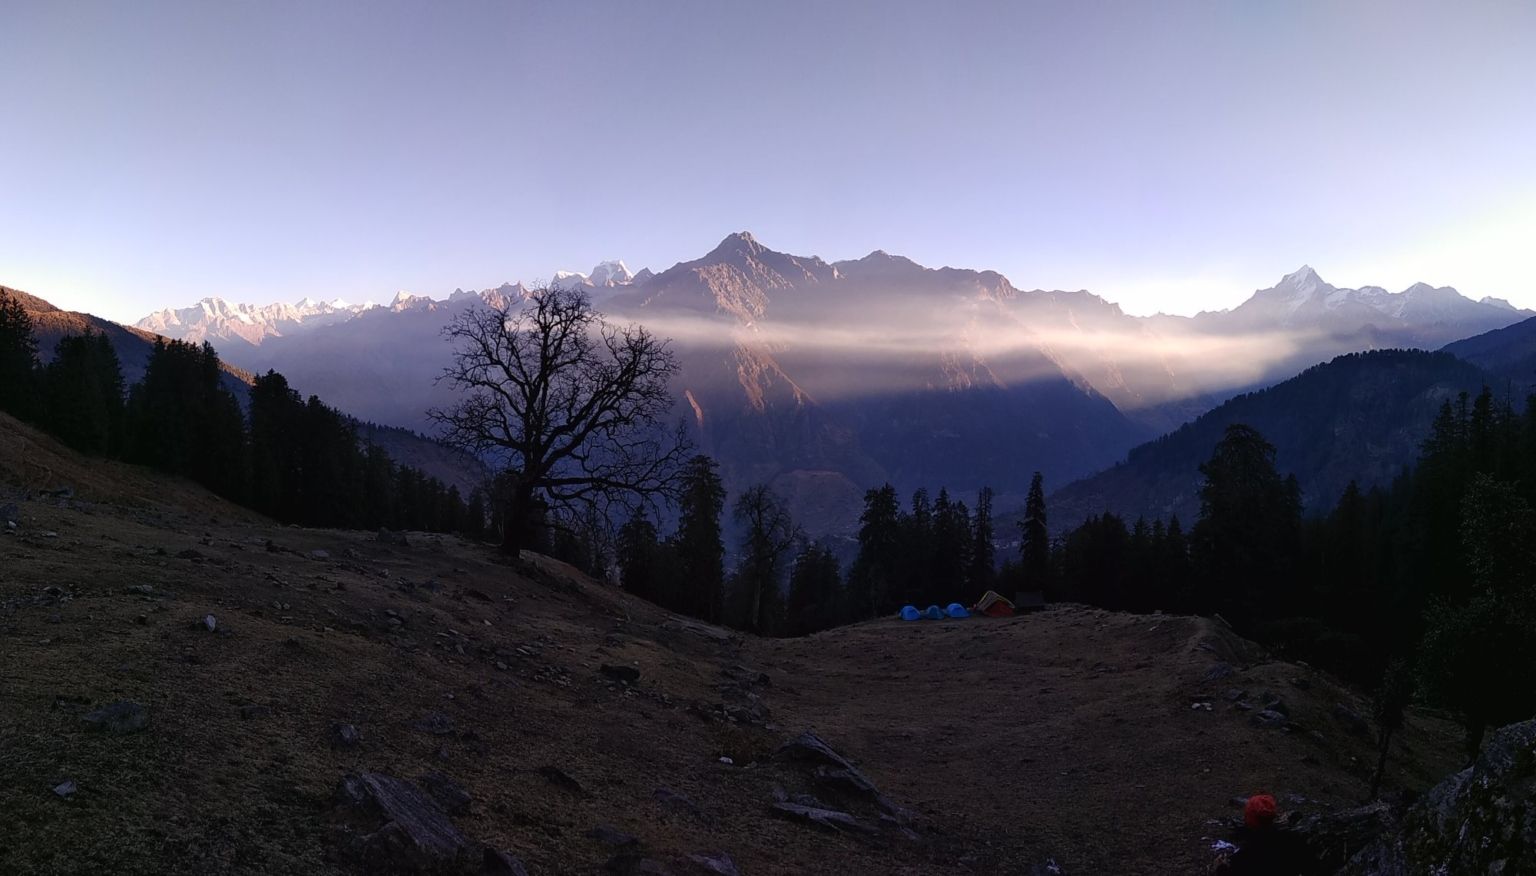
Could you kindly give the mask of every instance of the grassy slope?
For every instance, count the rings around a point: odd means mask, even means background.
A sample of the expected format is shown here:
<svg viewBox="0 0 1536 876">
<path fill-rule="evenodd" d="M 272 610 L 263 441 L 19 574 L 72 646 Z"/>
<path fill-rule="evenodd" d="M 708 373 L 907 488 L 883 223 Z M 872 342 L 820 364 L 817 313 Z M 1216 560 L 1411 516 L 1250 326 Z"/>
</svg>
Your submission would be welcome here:
<svg viewBox="0 0 1536 876">
<path fill-rule="evenodd" d="M 125 466 L 86 461 L 0 416 L 0 493 L 11 494 L 42 460 L 75 499 L 23 501 L 19 533 L 0 537 L 0 843 L 0 872 L 75 873 L 345 872 L 333 851 L 332 793 L 344 772 L 373 768 L 408 778 L 439 769 L 467 788 L 475 802 L 456 822 L 466 834 L 520 854 L 534 873 L 597 872 L 612 851 L 582 834 L 602 822 L 637 835 L 663 860 L 710 849 L 728 851 L 744 873 L 1016 873 L 1051 853 L 1071 872 L 1166 873 L 1204 867 L 1211 820 L 1231 816 L 1228 798 L 1260 787 L 1340 804 L 1361 796 L 1370 743 L 1346 734 L 1325 715 L 1337 697 L 1363 705 L 1324 678 L 1268 659 L 1206 619 L 1128 617 L 1069 607 L 1024 619 L 912 625 L 882 620 L 791 642 L 744 639 L 685 622 L 544 559 L 513 569 L 481 545 L 418 536 L 408 549 L 379 544 L 361 533 L 284 528 L 225 505 L 194 487 Z M 925 843 L 861 842 L 772 818 L 765 809 L 775 787 L 811 791 L 801 770 L 767 759 L 775 745 L 813 726 L 901 803 L 922 812 Z M 1402 740 L 1391 782 L 1421 787 L 1455 766 L 1452 728 L 1420 715 Z M 1258 730 L 1218 698 L 1226 686 L 1280 691 L 1298 719 L 1323 737 Z M 56 697 L 140 701 L 152 710 L 150 730 L 122 737 L 84 733 L 75 710 Z M 703 717 L 721 703 L 750 703 L 743 685 L 728 681 L 739 664 L 768 673 L 772 685 L 752 688 L 771 711 L 768 728 Z M 332 722 L 353 722 L 364 736 L 358 751 L 333 751 L 325 740 Z M 702 819 L 663 809 L 651 796 L 661 786 L 687 795 L 703 809 Z M 599 664 L 634 663 L 644 675 L 632 690 L 602 680 Z M 1234 679 L 1206 685 L 1200 678 L 1218 656 L 1247 667 Z M 432 710 L 453 718 L 455 733 L 437 737 L 411 725 Z M 585 796 L 552 785 L 538 769 L 558 766 L 584 786 Z M 1216 712 L 1190 711 L 1189 695 L 1217 692 Z M 67 777 L 81 789 L 67 802 L 48 790 Z M 195 623 L 211 611 L 227 634 L 208 634 Z M 242 720 L 246 704 L 270 706 L 270 716 Z"/>
</svg>

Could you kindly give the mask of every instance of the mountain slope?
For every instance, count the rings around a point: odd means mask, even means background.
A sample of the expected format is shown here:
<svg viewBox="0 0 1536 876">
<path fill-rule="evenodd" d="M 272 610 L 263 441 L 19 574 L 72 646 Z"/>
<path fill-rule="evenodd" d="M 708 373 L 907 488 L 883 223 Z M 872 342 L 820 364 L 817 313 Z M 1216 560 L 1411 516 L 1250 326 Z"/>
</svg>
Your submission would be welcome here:
<svg viewBox="0 0 1536 876">
<path fill-rule="evenodd" d="M 1176 513 L 1187 527 L 1198 515 L 1199 466 L 1206 461 L 1228 425 L 1241 422 L 1257 429 L 1277 448 L 1276 463 L 1282 474 L 1295 474 L 1302 488 L 1304 505 L 1312 512 L 1329 509 L 1351 479 L 1364 488 L 1385 484 L 1417 458 L 1419 446 L 1441 404 L 1463 391 L 1477 393 L 1487 376 L 1479 369 L 1448 354 L 1410 350 L 1388 350 L 1342 356 L 1268 389 L 1236 397 L 1178 430 L 1132 450 L 1125 461 L 1105 471 L 1063 487 L 1049 498 L 1053 529 L 1071 529 L 1088 516 L 1108 510 L 1128 518 L 1167 518 Z"/>
<path fill-rule="evenodd" d="M 142 379 L 157 336 L 143 329 L 128 327 L 87 314 L 61 310 L 44 299 L 6 287 L 7 292 L 21 301 L 32 320 L 41 358 L 44 363 L 50 361 L 59 340 L 68 335 L 78 335 L 89 331 L 107 334 L 119 359 L 125 383 L 130 385 Z M 384 448 L 397 463 L 412 466 L 458 489 L 463 497 L 484 483 L 488 475 L 484 465 L 470 456 L 408 430 L 357 422 L 359 437 Z M 244 408 L 248 404 L 248 389 L 254 381 L 254 374 L 231 363 L 219 350 L 224 385 Z M 320 392 L 323 401 L 345 412 L 347 408 Z M 315 390 L 306 388 L 306 394 L 315 394 Z"/>
<path fill-rule="evenodd" d="M 1203 873 L 1233 797 L 1263 787 L 1304 810 L 1343 806 L 1365 794 L 1374 745 L 1333 718 L 1336 702 L 1365 713 L 1366 700 L 1323 674 L 1278 660 L 1210 619 L 1119 615 L 1070 606 L 1027 617 L 910 624 L 884 619 L 794 640 L 756 640 L 673 615 L 537 555 L 511 566 L 489 546 L 410 533 L 410 546 L 385 545 L 365 533 L 274 526 L 173 478 L 82 458 L 0 414 L 0 486 L 23 459 L 11 447 L 32 446 L 78 487 L 72 500 L 0 497 L 18 505 L 16 530 L 0 525 L 0 667 L 1 811 L 16 829 L 0 843 L 0 873 L 227 874 L 381 872 L 394 861 L 387 841 L 366 845 L 377 857 L 360 861 L 358 848 L 382 820 L 349 810 L 340 791 L 346 775 L 385 773 L 445 801 L 448 829 L 521 859 L 532 873 L 638 872 L 713 873 L 690 855 L 728 856 L 743 874 L 1026 874 L 1052 857 L 1066 873 Z M 1457 765 L 1458 737 L 1450 723 L 1412 710 L 1389 761 L 1388 788 L 1423 789 Z M 884 793 L 890 812 L 776 750 L 811 727 Z M 1221 687 L 1281 691 L 1300 733 L 1258 728 L 1205 680 L 1220 660 L 1230 674 Z M 771 808 L 781 794 L 807 795 L 855 814 L 869 834 L 820 829 Z M 127 734 L 89 731 L 84 714 L 118 700 L 145 706 L 148 726 Z M 637 671 L 634 682 L 616 681 L 612 666 Z M 1137 816 L 1125 818 L 1127 790 L 1134 792 Z"/>
<path fill-rule="evenodd" d="M 130 384 L 142 379 L 156 337 L 154 333 L 141 329 L 128 327 L 88 314 L 63 310 L 37 296 L 5 287 L 0 287 L 20 301 L 32 320 L 40 359 L 45 364 L 52 360 L 58 341 L 69 335 L 80 335 L 88 331 L 107 335 L 119 359 L 125 383 Z M 246 401 L 246 390 L 254 379 L 252 374 L 221 357 L 225 386 L 233 392 L 243 405 Z"/>
<path fill-rule="evenodd" d="M 1444 351 L 1482 367 L 1493 377 L 1493 385 L 1500 391 L 1508 390 L 1518 397 L 1536 390 L 1536 318 L 1532 318 L 1484 334 L 1454 342 L 1444 347 Z"/>
</svg>

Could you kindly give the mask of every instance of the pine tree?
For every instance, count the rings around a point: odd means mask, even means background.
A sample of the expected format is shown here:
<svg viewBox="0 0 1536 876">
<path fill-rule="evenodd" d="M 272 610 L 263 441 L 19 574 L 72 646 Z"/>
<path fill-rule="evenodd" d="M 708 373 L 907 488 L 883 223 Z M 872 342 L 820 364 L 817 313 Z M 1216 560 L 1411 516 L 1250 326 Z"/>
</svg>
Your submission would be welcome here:
<svg viewBox="0 0 1536 876">
<path fill-rule="evenodd" d="M 22 419 L 32 419 L 37 414 L 37 348 L 32 320 L 20 300 L 0 287 L 0 410 Z"/>
<path fill-rule="evenodd" d="M 1200 489 L 1201 515 L 1192 534 L 1203 588 L 1198 609 L 1204 612 L 1216 611 L 1248 620 L 1259 617 L 1288 616 L 1295 601 L 1292 566 L 1298 552 L 1301 515 L 1299 493 L 1294 478 L 1282 478 L 1275 467 L 1275 448 L 1256 430 L 1243 424 L 1229 425 L 1209 460 L 1199 468 L 1205 479 Z M 1243 582 L 1241 587 L 1233 587 L 1233 581 Z"/>
<path fill-rule="evenodd" d="M 125 428 L 124 385 L 116 352 L 105 334 L 88 332 L 84 335 L 63 337 L 58 343 L 53 361 L 42 371 L 46 414 L 44 420 L 46 428 L 66 444 L 81 452 L 101 456 L 118 455 L 122 449 Z"/>
<path fill-rule="evenodd" d="M 903 528 L 897 493 L 892 485 L 886 484 L 881 487 L 867 491 L 858 534 L 859 550 L 849 575 L 848 611 L 851 618 L 859 619 L 894 611 L 900 597 Z"/>
<path fill-rule="evenodd" d="M 816 544 L 809 544 L 796 556 L 791 572 L 786 608 L 786 635 L 805 635 L 830 627 L 838 621 L 836 609 L 840 602 L 841 581 L 837 560 L 831 550 Z"/>
<path fill-rule="evenodd" d="M 1021 560 L 1024 589 L 1035 591 L 1051 591 L 1050 573 L 1051 553 L 1042 475 L 1038 471 L 1033 474 L 1026 501 L 1024 518 L 1020 524 L 1022 533 Z"/>
<path fill-rule="evenodd" d="M 722 617 L 724 594 L 724 547 L 720 522 L 726 496 L 716 462 L 708 456 L 696 455 L 686 463 L 681 473 L 678 529 L 672 540 L 680 577 L 678 602 L 672 608 L 718 624 Z"/>
<path fill-rule="evenodd" d="M 968 577 L 972 589 L 980 593 L 995 587 L 996 565 L 992 516 L 993 490 L 989 487 L 983 487 L 978 494 L 976 510 L 972 521 L 970 566 Z"/>
<path fill-rule="evenodd" d="M 619 566 L 621 587 L 640 598 L 656 601 L 665 581 L 665 570 L 662 558 L 663 550 L 655 525 L 641 514 L 637 513 L 621 527 L 617 541 L 617 562 Z"/>
<path fill-rule="evenodd" d="M 471 491 L 465 514 L 464 533 L 468 538 L 477 540 L 483 537 L 486 524 L 486 512 L 482 490 L 476 488 Z"/>
</svg>

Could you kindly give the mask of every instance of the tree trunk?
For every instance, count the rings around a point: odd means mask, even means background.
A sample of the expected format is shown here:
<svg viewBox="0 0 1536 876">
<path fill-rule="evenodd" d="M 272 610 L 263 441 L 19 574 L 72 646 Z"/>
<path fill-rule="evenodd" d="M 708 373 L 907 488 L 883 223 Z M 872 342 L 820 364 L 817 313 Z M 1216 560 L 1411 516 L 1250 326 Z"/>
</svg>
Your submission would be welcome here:
<svg viewBox="0 0 1536 876">
<path fill-rule="evenodd" d="M 1373 775 L 1368 799 L 1374 801 L 1377 797 L 1389 754 L 1392 730 L 1383 730 L 1381 740 L 1378 761 Z"/>
<path fill-rule="evenodd" d="M 1466 727 L 1465 743 L 1468 756 L 1468 766 L 1475 764 L 1481 747 L 1487 724 L 1486 720 L 1481 718 L 1469 718 Z"/>
<path fill-rule="evenodd" d="M 519 485 L 510 490 L 503 521 L 502 552 L 514 557 L 519 556 L 521 550 L 531 546 L 530 535 L 533 512 L 532 490 Z"/>
</svg>

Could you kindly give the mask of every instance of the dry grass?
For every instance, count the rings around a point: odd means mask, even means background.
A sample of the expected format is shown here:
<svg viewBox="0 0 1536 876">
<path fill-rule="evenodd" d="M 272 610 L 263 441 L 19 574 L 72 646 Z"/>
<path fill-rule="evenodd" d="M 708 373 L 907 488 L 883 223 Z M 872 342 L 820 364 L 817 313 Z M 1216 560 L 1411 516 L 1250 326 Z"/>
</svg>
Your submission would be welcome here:
<svg viewBox="0 0 1536 876">
<path fill-rule="evenodd" d="M 417 535 L 408 549 L 379 544 L 366 534 L 281 527 L 230 507 L 194 487 L 129 467 L 82 460 L 14 422 L 0 420 L 0 481 L 14 485 L 27 462 L 42 461 L 76 499 L 21 502 L 22 527 L 0 545 L 0 873 L 349 873 L 335 852 L 333 793 L 342 774 L 369 768 L 409 778 L 439 770 L 468 789 L 474 804 L 454 821 L 466 834 L 520 855 L 534 873 L 597 873 L 612 851 L 583 834 L 599 822 L 636 835 L 661 860 L 707 850 L 729 852 L 744 873 L 1014 873 L 1051 853 L 1073 873 L 1176 873 L 1204 863 L 1208 820 L 1230 815 L 1227 798 L 1260 787 L 1343 804 L 1361 795 L 1368 742 L 1349 737 L 1324 714 L 1345 693 L 1315 674 L 1307 692 L 1287 683 L 1307 672 L 1261 659 L 1239 678 L 1206 686 L 1198 680 L 1217 656 L 1195 647 L 1206 640 L 1234 662 L 1251 648 L 1199 618 L 1134 618 L 1072 608 L 1016 620 L 907 625 L 879 621 L 792 642 L 743 639 L 686 622 L 544 559 L 513 569 L 484 546 Z M 900 802 L 923 812 L 924 843 L 858 841 L 770 817 L 766 805 L 776 787 L 811 791 L 799 769 L 766 758 L 782 740 L 813 726 Z M 1421 787 L 1453 766 L 1455 742 L 1445 725 L 1416 718 L 1399 753 L 1394 781 Z M 1218 698 L 1225 687 L 1275 688 L 1323 739 L 1255 729 Z M 100 704 L 126 698 L 150 707 L 150 729 L 127 737 L 86 732 L 72 701 Z M 772 686 L 753 688 L 771 711 L 769 728 L 700 717 L 722 702 L 746 702 L 743 686 L 728 681 L 738 663 L 769 675 Z M 652 796 L 662 786 L 693 799 L 702 818 L 665 810 Z M 356 725 L 364 740 L 357 750 L 332 750 L 327 733 L 339 721 Z M 600 664 L 635 664 L 643 677 L 632 689 L 602 679 Z M 431 711 L 453 719 L 453 733 L 437 736 L 412 726 Z M 539 770 L 553 765 L 578 780 L 583 794 L 554 786 Z M 1218 693 L 1216 712 L 1189 711 L 1190 693 Z M 80 786 L 68 801 L 49 790 L 64 778 Z M 248 704 L 270 706 L 269 716 L 241 718 Z M 207 612 L 219 618 L 216 635 L 196 625 Z"/>
</svg>

